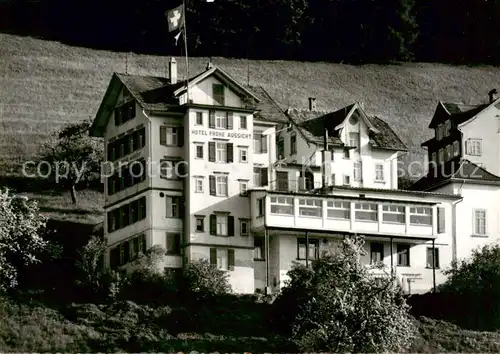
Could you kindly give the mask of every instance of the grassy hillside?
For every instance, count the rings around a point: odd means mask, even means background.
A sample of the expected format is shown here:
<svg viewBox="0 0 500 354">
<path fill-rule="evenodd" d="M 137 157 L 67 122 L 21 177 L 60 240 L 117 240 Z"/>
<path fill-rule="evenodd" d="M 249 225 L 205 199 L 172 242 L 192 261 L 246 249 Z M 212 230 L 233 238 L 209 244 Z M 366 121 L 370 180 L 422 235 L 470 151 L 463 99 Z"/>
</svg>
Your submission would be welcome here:
<svg viewBox="0 0 500 354">
<path fill-rule="evenodd" d="M 338 64 L 276 61 L 251 61 L 213 57 L 212 61 L 243 82 L 247 83 L 247 64 L 249 68 L 250 85 L 261 85 L 285 108 L 290 106 L 307 108 L 308 97 L 316 96 L 318 109 L 338 109 L 355 101 L 363 101 L 367 112 L 387 120 L 411 150 L 406 160 L 424 160 L 420 143 L 431 136 L 427 126 L 438 99 L 467 104 L 484 102 L 490 89 L 500 86 L 500 69 L 493 67 L 473 67 L 415 63 L 388 66 L 374 65 L 355 66 Z M 117 53 L 74 47 L 54 42 L 5 34 L 0 34 L 0 75 L 2 82 L 0 89 L 0 175 L 21 173 L 20 165 L 38 152 L 39 144 L 66 122 L 76 121 L 94 116 L 113 72 L 126 72 L 136 74 L 166 75 L 167 57 Z M 63 217 L 80 221 L 88 217 L 93 222 L 101 218 L 99 212 L 102 198 L 88 197 L 91 193 L 84 196 L 79 205 L 68 208 L 66 196 L 49 194 L 32 196 L 39 200 L 50 215 L 59 215 L 58 209 L 73 213 L 72 217 Z M 203 71 L 208 58 L 191 58 L 190 63 L 191 74 Z M 179 75 L 185 75 L 185 61 L 178 57 Z"/>
<path fill-rule="evenodd" d="M 250 61 L 250 84 L 263 85 L 282 106 L 306 107 L 308 96 L 317 97 L 318 109 L 337 109 L 356 101 L 364 101 L 366 110 L 387 120 L 417 156 L 421 151 L 419 144 L 430 136 L 427 126 L 438 99 L 469 104 L 481 102 L 487 99 L 487 93 L 491 88 L 500 86 L 500 69 L 492 67 L 471 67 L 416 63 L 387 66 L 373 65 L 355 66 L 338 64 L 273 61 Z M 54 42 L 10 35 L 0 34 L 0 75 L 2 82 L 0 89 L 0 119 L 3 127 L 0 133 L 0 159 L 4 164 L 4 171 L 18 172 L 13 163 L 22 161 L 37 151 L 37 144 L 65 122 L 78 120 L 94 116 L 113 71 L 141 74 L 165 75 L 167 58 L 163 57 L 130 54 L 126 63 L 125 54 L 73 47 Z M 243 82 L 247 82 L 247 62 L 243 60 L 214 58 L 215 63 Z M 191 58 L 190 68 L 193 73 L 203 70 L 208 58 Z M 184 60 L 178 60 L 180 76 L 185 72 Z"/>
</svg>

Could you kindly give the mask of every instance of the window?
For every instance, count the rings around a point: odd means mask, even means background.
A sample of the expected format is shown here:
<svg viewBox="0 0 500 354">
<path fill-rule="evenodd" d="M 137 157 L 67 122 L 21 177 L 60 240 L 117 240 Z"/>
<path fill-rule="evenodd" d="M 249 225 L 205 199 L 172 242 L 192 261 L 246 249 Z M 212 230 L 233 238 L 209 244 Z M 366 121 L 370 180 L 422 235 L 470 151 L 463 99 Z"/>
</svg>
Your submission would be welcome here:
<svg viewBox="0 0 500 354">
<path fill-rule="evenodd" d="M 145 160 L 135 160 L 123 166 L 121 170 L 116 171 L 113 175 L 107 178 L 107 184 L 108 188 L 107 191 L 108 195 L 112 195 L 116 193 L 138 184 L 142 182 L 146 179 L 146 164 Z"/>
<path fill-rule="evenodd" d="M 397 247 L 397 265 L 400 266 L 410 266 L 410 246 L 405 244 L 398 244 Z"/>
<path fill-rule="evenodd" d="M 254 152 L 257 153 L 267 153 L 267 148 L 268 150 L 267 143 L 267 135 L 263 135 L 262 132 L 254 132 Z"/>
<path fill-rule="evenodd" d="M 271 212 L 273 214 L 295 215 L 294 214 L 294 208 L 293 197 L 281 197 L 273 196 L 270 198 Z"/>
<path fill-rule="evenodd" d="M 212 95 L 214 100 L 214 104 L 221 105 L 219 106 L 224 106 L 225 104 L 224 86 L 221 84 L 213 84 L 212 87 Z"/>
<path fill-rule="evenodd" d="M 228 127 L 227 117 L 225 113 L 223 112 L 217 112 L 215 115 L 215 128 L 220 129 L 227 129 Z"/>
<path fill-rule="evenodd" d="M 460 148 L 459 141 L 454 141 L 453 144 L 453 156 L 455 157 L 460 155 Z"/>
<path fill-rule="evenodd" d="M 203 159 L 204 155 L 204 153 L 203 144 L 197 144 L 195 145 L 196 153 L 195 158 L 198 159 Z"/>
<path fill-rule="evenodd" d="M 204 188 L 203 177 L 195 177 L 195 193 L 202 193 L 204 192 Z"/>
<path fill-rule="evenodd" d="M 201 112 L 196 112 L 196 122 L 195 120 L 196 125 L 203 125 L 203 113 Z"/>
<path fill-rule="evenodd" d="M 343 184 L 347 186 L 351 185 L 350 184 L 350 176 L 348 175 L 344 175 L 343 178 Z"/>
<path fill-rule="evenodd" d="M 433 248 L 429 247 L 428 249 L 427 247 L 426 260 L 426 267 L 429 268 L 439 268 L 439 250 L 438 248 L 434 248 L 434 252 L 433 253 Z M 434 254 L 434 258 L 433 256 Z"/>
<path fill-rule="evenodd" d="M 367 221 L 378 221 L 377 204 L 375 203 L 355 203 L 355 218 L 356 220 Z"/>
<path fill-rule="evenodd" d="M 283 159 L 285 155 L 284 139 L 283 137 L 279 137 L 277 144 L 276 153 L 277 151 L 277 159 Z"/>
<path fill-rule="evenodd" d="M 247 163 L 248 161 L 248 148 L 244 147 L 240 147 L 239 150 L 239 162 L 242 163 Z"/>
<path fill-rule="evenodd" d="M 227 215 L 216 215 L 216 234 L 225 236 L 228 235 L 228 219 Z"/>
<path fill-rule="evenodd" d="M 350 219 L 350 211 L 351 209 L 350 204 L 352 204 L 348 201 L 327 201 L 327 218 L 346 219 Z"/>
<path fill-rule="evenodd" d="M 357 181 L 361 181 L 361 162 L 355 162 L 354 165 L 354 180 Z"/>
<path fill-rule="evenodd" d="M 466 151 L 468 155 L 479 156 L 483 155 L 482 154 L 482 141 L 479 139 L 468 139 L 466 142 Z"/>
<path fill-rule="evenodd" d="M 446 149 L 447 149 L 446 156 L 447 154 L 447 160 L 450 160 L 453 156 L 453 145 L 451 144 L 449 145 L 448 145 Z"/>
<path fill-rule="evenodd" d="M 196 232 L 204 232 L 204 220 L 205 216 L 195 216 L 196 220 Z"/>
<path fill-rule="evenodd" d="M 107 227 L 109 233 L 118 230 L 134 223 L 144 219 L 146 216 L 146 196 L 141 198 L 137 199 L 128 204 L 123 205 L 112 210 L 107 213 Z"/>
<path fill-rule="evenodd" d="M 239 181 L 239 191 L 240 196 L 247 196 L 248 194 L 248 181 Z"/>
<path fill-rule="evenodd" d="M 486 235 L 486 210 L 475 210 L 474 213 L 474 234 L 477 235 Z"/>
<path fill-rule="evenodd" d="M 384 165 L 382 164 L 376 164 L 375 167 L 375 181 L 383 182 L 384 180 Z"/>
<path fill-rule="evenodd" d="M 136 115 L 136 111 L 135 110 L 136 108 L 135 101 L 130 101 L 114 109 L 114 121 L 116 126 L 123 124 L 128 121 L 134 119 Z"/>
<path fill-rule="evenodd" d="M 260 216 L 264 216 L 265 212 L 265 197 L 257 200 L 257 210 L 258 214 L 257 214 L 260 218 Z"/>
<path fill-rule="evenodd" d="M 182 218 L 184 210 L 183 199 L 182 197 L 174 196 L 167 196 L 166 199 L 166 217 L 169 218 Z"/>
<path fill-rule="evenodd" d="M 266 168 L 262 168 L 254 167 L 254 186 L 259 187 L 268 185 L 268 169 Z"/>
<path fill-rule="evenodd" d="M 410 210 L 410 222 L 411 224 L 422 225 L 431 226 L 432 224 L 432 209 L 429 207 L 411 207 Z"/>
<path fill-rule="evenodd" d="M 146 253 L 146 242 L 145 235 L 139 235 L 123 242 L 115 247 L 110 251 L 110 268 L 115 269 L 120 266 L 121 266 L 130 261 L 132 261 L 137 257 L 139 253 Z"/>
<path fill-rule="evenodd" d="M 249 232 L 248 228 L 249 224 L 248 220 L 244 219 L 241 219 L 240 222 L 240 235 L 243 236 L 248 236 Z"/>
<path fill-rule="evenodd" d="M 349 159 L 350 157 L 350 150 L 347 148 L 345 148 L 344 151 L 344 159 Z"/>
<path fill-rule="evenodd" d="M 179 128 L 172 128 L 168 127 L 166 131 L 166 145 L 169 146 L 177 146 L 178 144 L 178 134 Z"/>
<path fill-rule="evenodd" d="M 313 199 L 307 198 L 309 199 L 299 199 L 299 215 L 303 216 L 316 217 L 322 217 L 322 200 L 320 199 Z"/>
<path fill-rule="evenodd" d="M 450 134 L 451 128 L 451 122 L 452 121 L 448 120 L 446 122 L 445 120 L 444 131 L 444 136 L 448 136 Z"/>
<path fill-rule="evenodd" d="M 381 243 L 371 242 L 370 245 L 370 262 L 372 263 L 376 263 L 383 262 L 384 255 L 383 244 Z"/>
<path fill-rule="evenodd" d="M 227 162 L 227 143 L 221 142 L 216 142 L 216 162 Z"/>
<path fill-rule="evenodd" d="M 167 254 L 174 255 L 180 255 L 181 253 L 181 234 L 179 233 L 166 233 L 166 250 Z"/>
<path fill-rule="evenodd" d="M 383 216 L 382 220 L 385 222 L 396 223 L 404 224 L 405 222 L 405 206 L 391 205 L 383 205 L 382 208 L 383 212 Z"/>
<path fill-rule="evenodd" d="M 290 139 L 290 154 L 292 154 L 292 155 L 297 153 L 297 138 L 296 134 L 291 134 Z"/>
<path fill-rule="evenodd" d="M 225 175 L 210 175 L 209 177 L 210 191 L 210 195 L 217 196 L 227 196 L 228 194 L 228 177 Z"/>
<path fill-rule="evenodd" d="M 235 262 L 235 251 L 232 249 L 222 249 L 210 248 L 210 264 L 215 266 L 219 269 L 224 270 L 234 270 Z"/>
<path fill-rule="evenodd" d="M 254 259 L 257 260 L 265 260 L 265 245 L 264 238 L 262 237 L 254 237 Z"/>
<path fill-rule="evenodd" d="M 115 161 L 133 152 L 143 148 L 145 145 L 145 128 L 142 127 L 112 142 L 107 145 L 107 157 L 109 161 Z M 132 144 L 129 142 L 132 141 Z"/>
<path fill-rule="evenodd" d="M 180 171 L 180 164 L 179 166 L 180 161 L 176 161 L 164 159 L 160 160 L 160 176 L 161 178 L 170 179 L 179 179 L 180 175 L 182 171 Z"/>
<path fill-rule="evenodd" d="M 333 174 L 331 176 L 331 183 L 332 185 L 336 185 L 336 176 L 337 175 Z"/>
<path fill-rule="evenodd" d="M 355 147 L 357 150 L 359 147 L 359 133 L 349 133 L 349 146 L 351 147 Z"/>
<path fill-rule="evenodd" d="M 441 148 L 439 151 L 439 162 L 441 165 L 444 161 L 445 163 L 444 148 Z"/>
<path fill-rule="evenodd" d="M 305 260 L 306 258 L 310 260 L 315 260 L 319 258 L 319 240 L 315 239 L 298 238 L 297 241 L 298 248 L 297 253 L 297 259 L 301 260 Z M 308 249 L 308 252 L 305 251 Z"/>
<path fill-rule="evenodd" d="M 247 129 L 247 117 L 245 116 L 240 116 L 240 129 Z"/>
</svg>

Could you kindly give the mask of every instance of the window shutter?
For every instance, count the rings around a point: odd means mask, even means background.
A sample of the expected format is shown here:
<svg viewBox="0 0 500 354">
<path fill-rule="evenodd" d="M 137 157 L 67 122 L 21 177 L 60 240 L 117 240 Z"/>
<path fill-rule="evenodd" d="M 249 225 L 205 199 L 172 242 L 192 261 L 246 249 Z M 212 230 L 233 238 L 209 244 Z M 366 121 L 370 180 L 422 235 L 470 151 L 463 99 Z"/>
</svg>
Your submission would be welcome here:
<svg viewBox="0 0 500 354">
<path fill-rule="evenodd" d="M 229 215 L 228 218 L 228 236 L 234 236 L 235 234 L 235 229 L 234 216 Z"/>
<path fill-rule="evenodd" d="M 130 103 L 129 110 L 130 114 L 129 119 L 134 119 L 136 115 L 136 108 L 135 101 L 131 101 Z"/>
<path fill-rule="evenodd" d="M 443 207 L 439 207 L 437 208 L 438 214 L 437 213 L 438 221 L 438 233 L 444 233 L 445 231 L 445 210 Z"/>
<path fill-rule="evenodd" d="M 216 266 L 217 266 L 217 252 L 216 248 L 210 248 L 210 264 Z"/>
<path fill-rule="evenodd" d="M 210 217 L 210 235 L 216 235 L 217 233 L 217 226 L 216 222 L 217 222 L 216 216 L 215 214 L 211 214 Z"/>
<path fill-rule="evenodd" d="M 215 154 L 216 156 L 215 147 L 215 142 L 209 142 L 208 146 L 209 148 L 209 162 L 215 162 Z"/>
<path fill-rule="evenodd" d="M 466 154 L 470 154 L 470 140 L 466 140 L 465 143 L 465 152 Z"/>
<path fill-rule="evenodd" d="M 178 135 L 178 145 L 179 147 L 183 147 L 184 145 L 184 129 L 183 127 L 179 127 L 178 129 L 177 127 Z"/>
<path fill-rule="evenodd" d="M 263 134 L 260 136 L 261 140 L 261 153 L 266 153 L 268 152 L 268 148 L 267 144 L 268 140 L 268 136 Z"/>
<path fill-rule="evenodd" d="M 162 145 L 166 145 L 166 139 L 167 127 L 165 126 L 160 126 L 160 144 Z"/>
<path fill-rule="evenodd" d="M 228 249 L 228 266 L 229 270 L 233 270 L 235 266 L 235 251 L 232 249 Z"/>
<path fill-rule="evenodd" d="M 233 143 L 227 143 L 227 161 L 228 163 L 232 163 L 234 161 L 233 154 Z"/>
<path fill-rule="evenodd" d="M 260 172 L 261 174 L 261 185 L 263 186 L 267 186 L 268 184 L 268 168 L 261 168 Z"/>
<path fill-rule="evenodd" d="M 130 257 L 129 251 L 130 253 L 130 246 L 128 241 L 127 240 L 124 244 L 124 264 L 129 262 Z"/>
<path fill-rule="evenodd" d="M 215 196 L 216 194 L 216 179 L 214 175 L 210 175 L 209 178 L 209 183 L 210 195 Z"/>
<path fill-rule="evenodd" d="M 174 239 L 173 234 L 168 234 L 170 233 L 166 232 L 166 249 L 167 253 L 171 253 L 174 249 Z"/>
<path fill-rule="evenodd" d="M 226 116 L 227 128 L 228 129 L 232 130 L 233 128 L 233 113 L 231 112 L 226 112 Z"/>
<path fill-rule="evenodd" d="M 214 129 L 215 127 L 215 111 L 213 110 L 212 109 L 209 113 L 209 128 Z"/>
<path fill-rule="evenodd" d="M 179 200 L 179 218 L 183 219 L 185 216 L 185 197 L 180 197 Z"/>
</svg>

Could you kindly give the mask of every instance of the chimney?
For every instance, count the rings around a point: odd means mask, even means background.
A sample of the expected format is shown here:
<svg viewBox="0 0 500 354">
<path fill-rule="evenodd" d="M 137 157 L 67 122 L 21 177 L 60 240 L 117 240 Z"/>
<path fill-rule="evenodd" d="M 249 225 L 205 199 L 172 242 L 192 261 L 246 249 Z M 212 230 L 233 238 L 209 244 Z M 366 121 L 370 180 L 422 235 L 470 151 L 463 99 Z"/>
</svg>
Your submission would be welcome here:
<svg viewBox="0 0 500 354">
<path fill-rule="evenodd" d="M 488 93 L 489 97 L 489 103 L 491 103 L 497 99 L 496 94 L 497 96 L 498 92 L 496 89 L 493 89 Z"/>
<path fill-rule="evenodd" d="M 206 69 L 207 70 L 209 70 L 213 68 L 213 65 L 211 60 L 210 58 L 207 64 Z"/>
<path fill-rule="evenodd" d="M 316 110 L 316 98 L 312 97 L 309 97 L 309 110 L 312 111 Z"/>
<path fill-rule="evenodd" d="M 172 84 L 176 84 L 177 82 L 177 63 L 174 57 L 171 57 L 168 64 L 169 77 L 171 85 Z"/>
</svg>

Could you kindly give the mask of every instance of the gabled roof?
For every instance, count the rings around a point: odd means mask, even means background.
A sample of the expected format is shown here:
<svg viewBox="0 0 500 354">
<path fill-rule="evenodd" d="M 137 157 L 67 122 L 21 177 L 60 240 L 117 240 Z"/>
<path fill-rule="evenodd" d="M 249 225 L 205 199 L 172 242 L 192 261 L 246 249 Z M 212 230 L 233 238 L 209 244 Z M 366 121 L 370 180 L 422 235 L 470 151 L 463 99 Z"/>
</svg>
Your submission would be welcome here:
<svg viewBox="0 0 500 354">
<path fill-rule="evenodd" d="M 120 92 L 124 86 L 144 110 L 156 113 L 174 112 L 179 110 L 178 97 L 186 91 L 187 81 L 183 80 L 171 85 L 170 80 L 164 77 L 133 75 L 114 72 L 92 125 L 90 133 L 93 136 L 102 137 L 112 111 L 115 107 Z M 287 117 L 277 104 L 262 87 L 251 87 L 241 85 L 223 70 L 217 67 L 213 67 L 189 79 L 189 87 L 193 86 L 212 75 L 231 88 L 242 97 L 253 99 L 252 109 L 256 109 L 256 115 L 258 119 L 274 122 L 288 122 Z"/>
<path fill-rule="evenodd" d="M 323 136 L 325 128 L 329 131 L 330 144 L 334 146 L 342 146 L 346 145 L 340 140 L 340 130 L 345 122 L 353 115 L 357 115 L 359 119 L 366 123 L 370 131 L 370 143 L 375 148 L 406 151 L 407 147 L 385 121 L 377 117 L 369 117 L 357 103 L 355 103 L 333 112 L 301 110 L 293 108 L 289 108 L 286 112 L 290 119 L 308 142 L 318 144 L 323 144 Z"/>
<path fill-rule="evenodd" d="M 450 119 L 458 125 L 466 122 L 473 118 L 491 105 L 498 103 L 498 100 L 488 104 L 468 105 L 454 103 L 447 103 L 439 101 L 432 119 L 428 127 L 432 129 L 436 128 L 440 123 L 446 121 L 444 120 Z"/>
<path fill-rule="evenodd" d="M 458 167 L 453 168 L 453 163 L 444 167 L 444 171 L 441 171 L 441 167 L 438 166 L 439 171 L 435 172 L 430 171 L 427 175 L 422 178 L 409 187 L 410 190 L 416 190 L 425 191 L 434 189 L 449 183 L 458 182 L 467 182 L 471 183 L 500 185 L 500 177 L 489 172 L 485 169 L 467 160 L 463 159 L 458 162 Z"/>
</svg>

